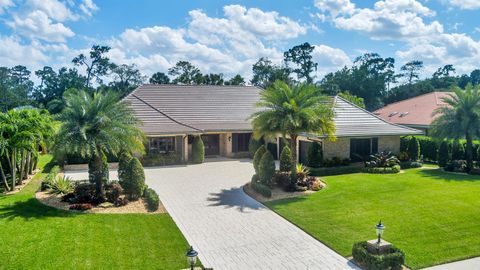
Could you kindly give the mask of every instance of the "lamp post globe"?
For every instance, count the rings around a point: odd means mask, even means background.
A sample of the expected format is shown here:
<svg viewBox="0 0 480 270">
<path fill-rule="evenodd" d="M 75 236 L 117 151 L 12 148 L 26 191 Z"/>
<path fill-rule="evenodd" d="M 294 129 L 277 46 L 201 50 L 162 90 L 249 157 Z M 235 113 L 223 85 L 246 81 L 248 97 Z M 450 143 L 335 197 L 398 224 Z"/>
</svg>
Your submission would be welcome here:
<svg viewBox="0 0 480 270">
<path fill-rule="evenodd" d="M 381 238 L 385 229 L 385 225 L 383 223 L 382 225 L 381 219 L 378 224 L 375 226 L 376 232 L 378 239 L 378 243 L 377 241 L 378 245 L 381 241 Z"/>
<path fill-rule="evenodd" d="M 194 270 L 194 267 L 197 260 L 198 252 L 193 249 L 193 246 L 190 246 L 190 247 L 186 254 L 187 260 L 191 268 L 191 270 Z"/>
</svg>

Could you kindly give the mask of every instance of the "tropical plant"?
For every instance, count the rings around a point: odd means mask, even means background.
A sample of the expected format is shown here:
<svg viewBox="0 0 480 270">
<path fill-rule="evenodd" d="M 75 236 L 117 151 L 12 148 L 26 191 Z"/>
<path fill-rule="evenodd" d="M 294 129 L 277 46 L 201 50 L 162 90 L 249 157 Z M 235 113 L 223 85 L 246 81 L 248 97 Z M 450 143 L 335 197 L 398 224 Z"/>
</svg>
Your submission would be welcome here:
<svg viewBox="0 0 480 270">
<path fill-rule="evenodd" d="M 67 176 L 57 176 L 53 182 L 50 188 L 51 188 L 53 193 L 58 194 L 64 195 L 73 192 L 74 188 L 73 183 L 71 178 Z"/>
<path fill-rule="evenodd" d="M 296 167 L 297 175 L 297 179 L 303 180 L 304 179 L 310 175 L 310 171 L 307 167 L 302 164 L 297 164 Z"/>
<path fill-rule="evenodd" d="M 455 88 L 453 93 L 442 99 L 447 105 L 437 109 L 434 113 L 437 117 L 432 124 L 433 127 L 432 132 L 433 135 L 440 138 L 466 138 L 466 149 L 467 171 L 470 171 L 473 167 L 473 138 L 479 136 L 480 126 L 480 86 L 474 86 L 468 85 L 465 90 L 459 88 Z"/>
<path fill-rule="evenodd" d="M 289 147 L 287 146 L 286 146 L 282 149 L 280 157 L 280 171 L 285 172 L 291 171 L 292 164 L 291 161 L 291 151 Z"/>
<path fill-rule="evenodd" d="M 93 160 L 89 165 L 89 170 L 96 187 L 96 192 L 99 199 L 105 198 L 104 181 L 104 173 L 103 156 L 105 153 L 116 155 L 123 151 L 136 152 L 143 152 L 143 134 L 138 127 L 139 122 L 130 108 L 127 104 L 118 100 L 118 95 L 111 92 L 96 92 L 89 94 L 84 91 L 79 91 L 75 92 L 70 92 L 64 97 L 66 102 L 65 107 L 58 117 L 62 124 L 62 126 L 56 137 L 55 148 L 55 152 L 62 154 L 69 154 L 76 155 Z"/>
<path fill-rule="evenodd" d="M 382 168 L 393 167 L 400 164 L 400 162 L 397 157 L 392 154 L 392 152 L 388 151 L 384 151 L 370 156 L 370 161 L 367 161 L 365 164 L 367 168 Z"/>
<path fill-rule="evenodd" d="M 315 85 L 301 84 L 291 87 L 281 81 L 277 81 L 261 93 L 260 101 L 256 105 L 260 110 L 251 116 L 254 133 L 254 136 L 258 138 L 262 136 L 269 137 L 275 137 L 279 135 L 290 138 L 290 143 L 292 167 L 292 177 L 296 177 L 296 169 L 293 165 L 297 163 L 297 138 L 301 132 L 322 135 L 326 135 L 329 139 L 334 139 L 335 126 L 333 120 L 334 115 L 332 101 L 327 97 L 321 94 L 320 90 Z"/>
</svg>

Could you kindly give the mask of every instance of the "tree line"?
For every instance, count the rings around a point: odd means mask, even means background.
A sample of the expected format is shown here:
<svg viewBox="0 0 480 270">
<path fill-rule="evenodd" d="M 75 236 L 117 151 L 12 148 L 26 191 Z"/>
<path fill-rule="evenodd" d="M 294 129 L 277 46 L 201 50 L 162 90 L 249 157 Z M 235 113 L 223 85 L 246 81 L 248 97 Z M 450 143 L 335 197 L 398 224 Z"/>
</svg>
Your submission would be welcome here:
<svg viewBox="0 0 480 270">
<path fill-rule="evenodd" d="M 480 69 L 475 69 L 469 74 L 457 74 L 453 65 L 442 66 L 430 76 L 422 80 L 419 75 L 424 74 L 424 66 L 421 60 L 413 60 L 396 69 L 394 57 L 385 58 L 377 53 L 366 53 L 356 58 L 351 66 L 345 66 L 341 69 L 327 74 L 320 79 L 315 76 L 318 66 L 313 57 L 315 47 L 307 42 L 285 50 L 282 64 L 276 64 L 266 57 L 260 58 L 252 67 L 252 79 L 247 83 L 266 88 L 279 79 L 292 86 L 300 82 L 317 85 L 327 96 L 340 94 L 365 107 L 369 110 L 374 110 L 387 104 L 434 91 L 447 91 L 457 86 L 463 89 L 469 84 L 474 85 L 480 84 Z M 227 79 L 222 73 L 202 73 L 200 69 L 188 61 L 179 61 L 165 72 L 156 72 L 149 78 L 143 75 L 134 64 L 115 64 L 107 57 L 110 47 L 93 45 L 88 55 L 80 54 L 72 60 L 73 66 L 56 70 L 48 66 L 34 72 L 40 82 L 36 85 L 31 81 L 32 73 L 24 66 L 0 67 L 0 110 L 5 111 L 20 106 L 31 105 L 49 110 L 52 113 L 58 113 L 63 109 L 64 103 L 63 96 L 66 91 L 73 91 L 84 88 L 88 93 L 97 90 L 111 90 L 124 97 L 138 86 L 146 82 L 154 84 L 223 85 L 244 85 L 248 82 L 239 74 Z"/>
</svg>

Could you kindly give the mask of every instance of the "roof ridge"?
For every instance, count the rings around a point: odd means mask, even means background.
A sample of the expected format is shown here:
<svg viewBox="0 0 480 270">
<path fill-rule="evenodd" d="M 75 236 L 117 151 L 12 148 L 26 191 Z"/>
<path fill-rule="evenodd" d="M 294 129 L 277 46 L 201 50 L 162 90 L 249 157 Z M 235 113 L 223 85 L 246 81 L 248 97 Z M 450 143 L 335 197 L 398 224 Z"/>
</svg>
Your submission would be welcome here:
<svg viewBox="0 0 480 270">
<path fill-rule="evenodd" d="M 415 129 L 405 126 L 393 123 L 386 120 L 365 109 L 343 98 L 337 95 L 335 98 L 341 99 L 343 101 L 355 107 L 380 120 L 388 124 L 402 128 L 408 129 L 413 131 L 417 131 L 419 130 Z"/>
<path fill-rule="evenodd" d="M 197 128 L 187 124 L 185 124 L 181 122 L 176 120 L 170 116 L 158 109 L 153 106 L 139 97 L 134 94 L 133 95 L 133 91 L 130 95 L 134 97 L 140 101 L 154 110 L 158 112 L 166 117 L 172 121 L 178 124 L 195 130 L 204 132 L 203 131 L 203 130 Z"/>
</svg>

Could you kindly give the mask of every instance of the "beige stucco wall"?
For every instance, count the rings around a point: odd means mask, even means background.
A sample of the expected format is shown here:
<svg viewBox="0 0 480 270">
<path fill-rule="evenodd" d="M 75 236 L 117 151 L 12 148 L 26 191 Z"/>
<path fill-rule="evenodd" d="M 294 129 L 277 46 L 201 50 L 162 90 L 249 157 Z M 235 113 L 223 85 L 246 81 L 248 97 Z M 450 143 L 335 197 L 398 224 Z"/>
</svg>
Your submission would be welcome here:
<svg viewBox="0 0 480 270">
<path fill-rule="evenodd" d="M 337 138 L 336 141 L 332 141 L 326 140 L 323 141 L 323 150 L 324 158 L 326 159 L 330 159 L 334 157 L 345 158 L 350 158 L 350 138 Z"/>
<path fill-rule="evenodd" d="M 379 137 L 378 146 L 378 148 L 379 152 L 386 151 L 390 151 L 394 153 L 394 154 L 398 154 L 400 151 L 400 136 L 390 136 L 386 137 Z"/>
<path fill-rule="evenodd" d="M 219 139 L 220 155 L 223 156 L 228 157 L 232 157 L 232 133 L 222 133 L 221 135 L 220 133 Z M 230 141 L 229 139 L 230 137 Z"/>
</svg>

